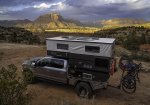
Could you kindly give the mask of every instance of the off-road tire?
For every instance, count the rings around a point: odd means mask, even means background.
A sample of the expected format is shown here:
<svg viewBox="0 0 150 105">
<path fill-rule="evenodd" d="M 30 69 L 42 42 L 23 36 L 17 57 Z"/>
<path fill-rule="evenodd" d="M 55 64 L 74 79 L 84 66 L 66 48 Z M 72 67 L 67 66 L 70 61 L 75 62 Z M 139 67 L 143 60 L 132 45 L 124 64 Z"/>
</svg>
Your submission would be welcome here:
<svg viewBox="0 0 150 105">
<path fill-rule="evenodd" d="M 78 96 L 85 98 L 90 98 L 92 95 L 92 90 L 89 84 L 85 82 L 81 82 L 77 84 L 75 88 L 76 91 Z"/>
</svg>

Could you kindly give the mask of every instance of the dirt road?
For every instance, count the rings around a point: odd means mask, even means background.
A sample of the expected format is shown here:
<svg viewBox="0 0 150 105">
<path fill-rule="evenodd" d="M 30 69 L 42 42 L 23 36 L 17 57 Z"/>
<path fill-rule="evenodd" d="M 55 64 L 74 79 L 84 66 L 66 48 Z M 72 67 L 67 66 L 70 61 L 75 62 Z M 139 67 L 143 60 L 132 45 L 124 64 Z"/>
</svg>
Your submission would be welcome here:
<svg viewBox="0 0 150 105">
<path fill-rule="evenodd" d="M 39 81 L 38 83 L 31 85 L 28 86 L 28 91 L 33 95 L 33 99 L 31 103 L 33 105 L 150 105 L 150 73 L 140 73 L 140 75 L 141 83 L 137 83 L 137 89 L 136 93 L 132 94 L 127 94 L 122 91 L 115 88 L 108 87 L 108 89 L 106 90 L 101 90 L 97 91 L 95 96 L 91 99 L 90 100 L 86 99 L 82 99 L 76 96 L 76 94 L 74 91 L 73 87 L 65 85 L 54 83 L 56 82 L 45 82 Z M 0 53 L 2 53 L 2 58 L 0 61 L 0 67 L 5 66 L 9 64 L 15 64 L 18 68 L 18 73 L 21 74 L 21 65 L 24 60 L 37 56 L 45 56 L 46 54 L 46 48 L 45 46 L 27 45 L 16 44 L 0 43 Z M 117 86 L 119 82 L 121 74 L 121 70 L 117 70 L 119 71 L 111 77 L 109 81 L 110 84 L 113 85 Z"/>
</svg>

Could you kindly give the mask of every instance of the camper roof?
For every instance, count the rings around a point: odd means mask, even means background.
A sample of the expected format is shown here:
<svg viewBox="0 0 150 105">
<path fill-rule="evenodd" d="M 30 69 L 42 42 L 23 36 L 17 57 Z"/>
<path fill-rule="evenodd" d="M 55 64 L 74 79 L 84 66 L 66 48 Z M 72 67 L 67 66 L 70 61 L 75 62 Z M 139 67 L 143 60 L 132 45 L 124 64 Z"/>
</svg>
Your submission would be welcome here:
<svg viewBox="0 0 150 105">
<path fill-rule="evenodd" d="M 115 39 L 113 38 L 105 38 L 91 37 L 83 37 L 69 36 L 58 36 L 60 37 L 47 38 L 47 40 L 51 40 L 62 41 L 73 41 L 77 42 L 75 41 L 82 42 L 86 42 L 99 43 L 114 43 Z"/>
</svg>

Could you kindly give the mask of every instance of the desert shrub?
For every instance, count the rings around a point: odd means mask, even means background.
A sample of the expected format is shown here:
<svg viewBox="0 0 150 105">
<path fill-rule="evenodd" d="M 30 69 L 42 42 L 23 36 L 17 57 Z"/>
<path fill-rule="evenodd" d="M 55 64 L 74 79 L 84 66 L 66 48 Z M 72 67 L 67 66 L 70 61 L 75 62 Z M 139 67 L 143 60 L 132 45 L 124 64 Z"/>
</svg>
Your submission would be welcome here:
<svg viewBox="0 0 150 105">
<path fill-rule="evenodd" d="M 126 49 L 131 50 L 137 50 L 139 49 L 139 45 L 144 44 L 149 44 L 150 42 L 150 29 L 145 27 L 135 26 L 125 26 L 123 27 L 117 27 L 100 30 L 94 33 L 93 36 L 108 38 L 109 37 L 116 38 L 116 44 L 124 46 Z"/>
<path fill-rule="evenodd" d="M 135 52 L 130 55 L 132 59 L 139 60 L 139 61 L 143 61 L 150 62 L 150 54 L 148 53 L 137 53 Z"/>
<path fill-rule="evenodd" d="M 0 52 L 0 60 L 1 60 L 4 54 L 3 52 Z"/>
<path fill-rule="evenodd" d="M 9 64 L 7 68 L 2 67 L 0 70 L 0 105 L 27 105 L 29 101 L 29 95 L 28 97 L 25 93 L 27 88 L 25 87 L 27 86 L 23 79 L 24 78 L 18 77 L 18 76 L 16 72 L 17 71 L 17 67 L 15 65 L 11 64 L 10 66 Z"/>
<path fill-rule="evenodd" d="M 37 35 L 33 35 L 31 32 L 26 30 L 22 28 L 10 27 L 1 27 L 0 25 L 0 40 L 2 40 L 8 42 L 20 43 L 31 44 L 36 44 L 34 43 L 40 44 L 40 39 Z"/>
</svg>

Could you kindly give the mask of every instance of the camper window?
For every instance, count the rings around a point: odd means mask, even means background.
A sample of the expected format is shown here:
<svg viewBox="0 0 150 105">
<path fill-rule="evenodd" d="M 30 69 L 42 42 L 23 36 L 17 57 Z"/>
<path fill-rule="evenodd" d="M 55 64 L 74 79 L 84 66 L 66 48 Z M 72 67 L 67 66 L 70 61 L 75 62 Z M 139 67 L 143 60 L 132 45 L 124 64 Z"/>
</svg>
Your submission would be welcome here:
<svg viewBox="0 0 150 105">
<path fill-rule="evenodd" d="M 109 64 L 109 61 L 107 59 L 103 59 L 97 58 L 95 60 L 95 67 L 104 68 L 108 68 Z"/>
<path fill-rule="evenodd" d="M 89 52 L 98 53 L 100 52 L 100 47 L 96 46 L 85 46 L 85 52 Z"/>
<path fill-rule="evenodd" d="M 69 50 L 67 49 L 69 48 L 68 44 L 63 44 L 57 43 L 57 49 Z"/>
</svg>

